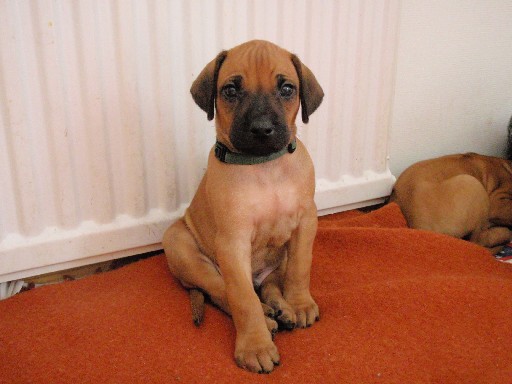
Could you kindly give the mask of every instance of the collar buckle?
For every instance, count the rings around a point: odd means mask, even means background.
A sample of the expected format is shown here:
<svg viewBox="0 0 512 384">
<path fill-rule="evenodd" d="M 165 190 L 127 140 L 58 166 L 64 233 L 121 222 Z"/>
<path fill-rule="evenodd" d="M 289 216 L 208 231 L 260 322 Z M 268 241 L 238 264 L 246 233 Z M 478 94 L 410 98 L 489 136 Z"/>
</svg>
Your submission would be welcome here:
<svg viewBox="0 0 512 384">
<path fill-rule="evenodd" d="M 226 146 L 221 143 L 217 141 L 215 145 L 214 153 L 217 159 L 218 159 L 222 162 L 226 162 L 226 155 L 228 151 L 228 149 Z"/>
</svg>

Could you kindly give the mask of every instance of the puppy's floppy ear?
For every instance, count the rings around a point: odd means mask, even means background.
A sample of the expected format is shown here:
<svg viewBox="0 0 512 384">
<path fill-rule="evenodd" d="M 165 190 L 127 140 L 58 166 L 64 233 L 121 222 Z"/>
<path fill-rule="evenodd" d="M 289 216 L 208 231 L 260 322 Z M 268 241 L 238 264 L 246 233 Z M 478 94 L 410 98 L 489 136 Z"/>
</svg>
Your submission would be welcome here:
<svg viewBox="0 0 512 384">
<path fill-rule="evenodd" d="M 215 102 L 218 74 L 221 66 L 227 55 L 227 51 L 222 51 L 217 55 L 215 59 L 208 63 L 195 80 L 192 85 L 190 91 L 194 100 L 199 107 L 207 113 L 208 120 L 214 119 Z"/>
<path fill-rule="evenodd" d="M 322 88 L 309 68 L 303 64 L 297 56 L 292 54 L 291 59 L 299 78 L 299 92 L 302 114 L 302 120 L 304 123 L 308 123 L 309 117 L 318 107 L 321 103 L 324 95 Z"/>
</svg>

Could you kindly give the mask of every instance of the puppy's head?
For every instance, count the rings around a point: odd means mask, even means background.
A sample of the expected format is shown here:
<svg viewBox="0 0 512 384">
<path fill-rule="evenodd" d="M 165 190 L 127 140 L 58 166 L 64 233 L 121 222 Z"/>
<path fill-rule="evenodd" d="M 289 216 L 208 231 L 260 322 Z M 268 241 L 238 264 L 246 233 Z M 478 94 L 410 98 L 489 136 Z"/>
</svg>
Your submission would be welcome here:
<svg viewBox="0 0 512 384">
<path fill-rule="evenodd" d="M 266 155 L 284 148 L 295 137 L 296 131 L 295 119 L 300 105 L 302 105 L 302 121 L 307 124 L 310 116 L 320 104 L 324 94 L 313 73 L 294 55 L 270 42 L 255 40 L 240 45 L 228 51 L 223 51 L 203 69 L 191 87 L 191 92 L 195 101 L 207 114 L 209 120 L 213 119 L 216 109 L 216 121 L 217 139 L 235 151 L 257 155 Z"/>
</svg>

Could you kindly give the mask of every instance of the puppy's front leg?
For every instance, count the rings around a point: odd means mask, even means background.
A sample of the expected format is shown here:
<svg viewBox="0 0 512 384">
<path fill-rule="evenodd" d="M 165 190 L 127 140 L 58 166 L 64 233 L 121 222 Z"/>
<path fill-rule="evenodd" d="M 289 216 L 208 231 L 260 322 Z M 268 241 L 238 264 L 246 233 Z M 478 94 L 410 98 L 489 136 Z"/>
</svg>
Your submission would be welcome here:
<svg viewBox="0 0 512 384">
<path fill-rule="evenodd" d="M 310 326 L 319 319 L 319 309 L 316 303 L 311 296 L 309 288 L 310 282 L 310 272 L 312 260 L 312 254 L 313 244 L 318 224 L 317 211 L 313 202 L 310 208 L 301 220 L 298 227 L 293 233 L 289 243 L 288 252 L 288 260 L 283 287 L 283 297 L 294 310 L 296 317 L 296 327 L 302 328 Z"/>
<path fill-rule="evenodd" d="M 253 372 L 264 373 L 271 372 L 280 359 L 277 349 L 268 330 L 260 301 L 253 287 L 251 265 L 251 247 L 250 238 L 246 238 L 240 234 L 234 235 L 216 237 L 216 257 L 226 285 L 227 298 L 236 330 L 235 360 L 239 366 Z"/>
</svg>

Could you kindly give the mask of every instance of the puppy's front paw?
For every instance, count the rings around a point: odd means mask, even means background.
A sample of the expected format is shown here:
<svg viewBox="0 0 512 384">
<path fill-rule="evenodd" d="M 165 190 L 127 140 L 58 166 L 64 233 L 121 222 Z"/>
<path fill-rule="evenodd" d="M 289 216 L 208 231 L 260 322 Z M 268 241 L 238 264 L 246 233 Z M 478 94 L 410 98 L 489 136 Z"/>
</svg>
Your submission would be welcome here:
<svg viewBox="0 0 512 384">
<path fill-rule="evenodd" d="M 240 367 L 256 373 L 269 373 L 273 370 L 275 365 L 279 365 L 280 357 L 275 344 L 267 337 L 260 340 L 253 336 L 247 337 L 237 337 L 235 352 L 235 359 L 238 366 Z"/>
<path fill-rule="evenodd" d="M 309 294 L 300 296 L 285 298 L 289 304 L 293 309 L 295 313 L 296 323 L 296 328 L 304 328 L 309 327 L 319 320 L 319 310 L 318 306 L 311 296 Z"/>
</svg>

